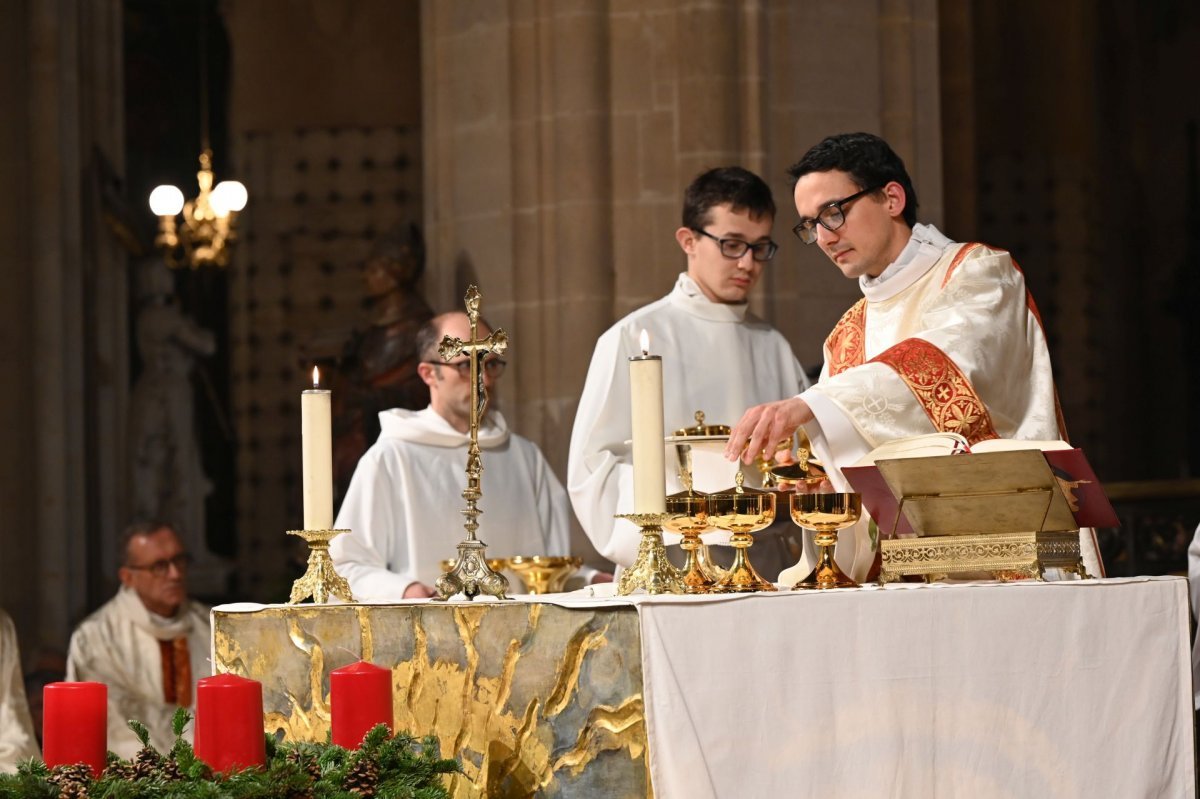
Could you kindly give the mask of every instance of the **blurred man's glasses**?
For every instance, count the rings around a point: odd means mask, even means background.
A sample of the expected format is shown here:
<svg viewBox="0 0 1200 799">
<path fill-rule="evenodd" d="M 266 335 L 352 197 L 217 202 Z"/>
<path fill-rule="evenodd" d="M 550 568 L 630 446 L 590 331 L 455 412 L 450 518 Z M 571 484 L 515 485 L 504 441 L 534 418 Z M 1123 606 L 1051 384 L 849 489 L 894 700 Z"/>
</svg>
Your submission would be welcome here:
<svg viewBox="0 0 1200 799">
<path fill-rule="evenodd" d="M 423 363 L 455 369 L 460 377 L 466 379 L 470 377 L 470 359 L 449 363 L 438 361 L 423 361 Z M 492 358 L 484 361 L 483 368 L 486 374 L 493 379 L 498 378 L 505 370 L 507 362 L 498 358 Z"/>
<path fill-rule="evenodd" d="M 775 255 L 778 249 L 778 245 L 770 240 L 753 244 L 740 239 L 730 238 L 719 238 L 699 228 L 692 228 L 693 231 L 716 241 L 723 256 L 730 259 L 739 259 L 744 256 L 748 249 L 753 251 L 753 260 L 760 262 L 770 261 Z"/>
<path fill-rule="evenodd" d="M 163 577 L 167 576 L 172 565 L 180 573 L 185 572 L 192 561 L 192 557 L 186 553 L 181 553 L 171 558 L 159 560 L 147 565 L 128 565 L 124 567 L 133 570 L 148 571 L 155 577 Z"/>
<path fill-rule="evenodd" d="M 803 219 L 792 229 L 794 234 L 805 244 L 813 244 L 817 238 L 816 226 L 818 223 L 831 232 L 835 231 L 845 224 L 845 206 L 857 199 L 884 187 L 877 186 L 863 190 L 845 198 L 829 203 L 821 209 L 816 217 Z"/>
</svg>

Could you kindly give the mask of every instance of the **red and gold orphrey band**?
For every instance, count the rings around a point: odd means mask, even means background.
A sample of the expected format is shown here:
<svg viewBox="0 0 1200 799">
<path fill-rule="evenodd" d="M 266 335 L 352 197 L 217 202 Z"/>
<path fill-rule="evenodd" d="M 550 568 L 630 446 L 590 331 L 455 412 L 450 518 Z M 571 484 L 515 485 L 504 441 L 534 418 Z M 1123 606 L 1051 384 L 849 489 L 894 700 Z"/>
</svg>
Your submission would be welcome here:
<svg viewBox="0 0 1200 799">
<path fill-rule="evenodd" d="M 956 364 L 939 348 L 923 339 L 911 338 L 896 344 L 871 361 L 887 365 L 897 373 L 915 395 L 936 430 L 943 432 L 955 432 L 965 437 L 970 445 L 983 440 L 998 438 L 987 408 Z"/>
<path fill-rule="evenodd" d="M 828 337 L 825 345 L 828 354 L 829 376 L 834 376 L 846 370 L 860 365 L 864 362 L 865 346 L 865 324 L 866 298 L 860 300 L 844 314 Z"/>
</svg>

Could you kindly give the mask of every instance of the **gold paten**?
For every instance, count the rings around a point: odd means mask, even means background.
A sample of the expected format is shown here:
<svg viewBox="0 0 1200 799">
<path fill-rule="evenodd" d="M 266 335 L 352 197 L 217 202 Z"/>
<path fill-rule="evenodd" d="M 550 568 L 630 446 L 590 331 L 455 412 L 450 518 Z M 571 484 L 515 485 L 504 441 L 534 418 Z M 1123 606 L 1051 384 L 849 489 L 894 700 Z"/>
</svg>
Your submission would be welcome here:
<svg viewBox="0 0 1200 799">
<path fill-rule="evenodd" d="M 997 579 L 1044 578 L 1045 568 L 1058 568 L 1084 579 L 1090 578 L 1081 560 L 1078 532 L 1069 502 L 1040 450 L 1024 450 L 956 456 L 881 460 L 876 463 L 894 496 L 898 498 L 897 525 L 902 512 L 920 534 L 914 538 L 896 538 L 894 526 L 891 537 L 881 541 L 881 584 L 914 574 L 934 579 L 944 576 L 989 574 Z"/>
<path fill-rule="evenodd" d="M 520 577 L 528 594 L 537 595 L 563 592 L 566 581 L 582 564 L 582 558 L 573 556 L 537 556 L 515 556 L 507 559 L 508 567 Z"/>
<path fill-rule="evenodd" d="M 476 503 L 482 496 L 480 480 L 483 468 L 478 441 L 479 427 L 487 406 L 487 394 L 483 382 L 483 358 L 489 354 L 500 355 L 507 350 L 507 334 L 500 328 L 485 338 L 479 340 L 477 330 L 480 314 L 481 294 L 474 285 L 469 285 L 464 300 L 470 327 L 469 339 L 465 341 L 449 336 L 444 337 L 438 348 L 440 357 L 447 362 L 459 355 L 467 355 L 470 365 L 471 400 L 469 423 L 469 444 L 466 470 L 468 486 L 461 492 L 468 505 L 462 512 L 467 519 L 464 525 L 468 538 L 458 545 L 458 555 L 455 567 L 435 580 L 436 600 L 444 601 L 460 593 L 469 601 L 481 593 L 507 599 L 508 579 L 488 566 L 486 554 L 486 544 L 476 538 L 479 510 Z"/>
<path fill-rule="evenodd" d="M 767 528 L 773 523 L 775 516 L 775 493 L 743 487 L 743 472 L 739 469 L 735 477 L 735 486 L 725 491 L 708 495 L 709 520 L 715 527 L 732 532 L 729 544 L 735 548 L 735 558 L 726 575 L 719 580 L 713 590 L 717 593 L 742 593 L 758 591 L 777 591 L 776 586 L 759 575 L 750 562 L 747 550 L 753 543 L 753 533 Z"/>
<path fill-rule="evenodd" d="M 447 784 L 454 799 L 593 795 L 629 799 L 651 796 L 642 684 L 639 626 L 634 608 L 580 610 L 524 602 L 480 604 L 335 605 L 265 608 L 251 612 L 213 611 L 213 649 L 216 673 L 233 673 L 262 681 L 266 732 L 295 741 L 325 741 L 330 729 L 329 672 L 361 658 L 392 670 L 395 726 L 417 736 L 438 735 L 442 756 L 459 758 L 465 771 Z"/>
<path fill-rule="evenodd" d="M 330 541 L 339 534 L 350 532 L 347 530 L 290 530 L 288 534 L 302 537 L 308 544 L 310 551 L 307 563 L 307 569 L 302 577 L 294 581 L 288 604 L 296 604 L 311 596 L 315 603 L 325 604 L 331 594 L 347 602 L 354 602 L 348 582 L 335 571 L 329 552 Z"/>
<path fill-rule="evenodd" d="M 858 583 L 844 573 L 833 558 L 833 552 L 839 530 L 854 525 L 861 516 L 861 495 L 856 493 L 820 492 L 821 484 L 826 482 L 825 478 L 810 478 L 797 487 L 797 492 L 790 495 L 790 512 L 793 522 L 802 527 L 815 531 L 814 542 L 818 548 L 817 564 L 809 575 L 794 585 L 792 589 L 823 589 L 859 587 Z"/>
<path fill-rule="evenodd" d="M 618 582 L 617 594 L 623 596 L 629 595 L 640 589 L 649 594 L 681 594 L 686 592 L 679 570 L 667 559 L 662 534 L 662 524 L 671 517 L 665 513 L 629 514 L 618 514 L 617 518 L 628 519 L 642 528 L 638 554 L 633 566 L 623 572 Z"/>
<path fill-rule="evenodd" d="M 712 562 L 707 557 L 707 547 L 700 538 L 700 534 L 714 529 L 708 519 L 708 495 L 702 492 L 693 491 L 689 475 L 681 470 L 681 478 L 686 490 L 666 496 L 666 509 L 670 517 L 664 527 L 683 536 L 679 546 L 686 552 L 686 560 L 681 572 L 686 593 L 700 594 L 711 592 L 724 572 L 718 573 L 714 571 Z"/>
</svg>

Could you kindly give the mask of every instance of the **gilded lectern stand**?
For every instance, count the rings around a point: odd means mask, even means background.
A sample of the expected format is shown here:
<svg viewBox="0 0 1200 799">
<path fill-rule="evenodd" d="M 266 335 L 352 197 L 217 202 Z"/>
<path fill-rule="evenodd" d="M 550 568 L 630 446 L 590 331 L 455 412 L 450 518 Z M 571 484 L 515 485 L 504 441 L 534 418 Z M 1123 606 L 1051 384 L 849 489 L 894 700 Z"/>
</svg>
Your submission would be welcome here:
<svg viewBox="0 0 1200 799">
<path fill-rule="evenodd" d="M 945 576 L 973 576 L 985 571 L 998 579 L 1043 579 L 1046 568 L 1056 568 L 1088 578 L 1080 555 L 1079 528 L 1062 483 L 1055 476 L 1040 450 L 1015 451 L 885 460 L 876 463 L 896 505 L 890 537 L 881 541 L 882 567 L 879 582 L 884 583 L 915 574 L 932 580 Z M 915 537 L 896 537 L 896 529 L 903 515 L 918 533 Z"/>
</svg>

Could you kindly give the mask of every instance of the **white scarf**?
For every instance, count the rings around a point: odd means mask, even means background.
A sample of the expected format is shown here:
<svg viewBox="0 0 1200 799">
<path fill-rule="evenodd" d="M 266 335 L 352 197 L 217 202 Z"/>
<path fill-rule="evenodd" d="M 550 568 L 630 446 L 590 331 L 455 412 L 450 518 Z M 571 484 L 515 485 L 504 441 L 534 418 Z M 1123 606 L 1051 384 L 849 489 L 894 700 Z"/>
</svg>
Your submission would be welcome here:
<svg viewBox="0 0 1200 799">
<path fill-rule="evenodd" d="M 128 586 L 122 586 L 115 599 L 116 607 L 132 624 L 160 641 L 171 641 L 181 637 L 187 637 L 191 630 L 192 624 L 191 614 L 187 612 L 186 603 L 181 605 L 174 618 L 163 617 L 148 610 L 134 589 Z"/>
</svg>

